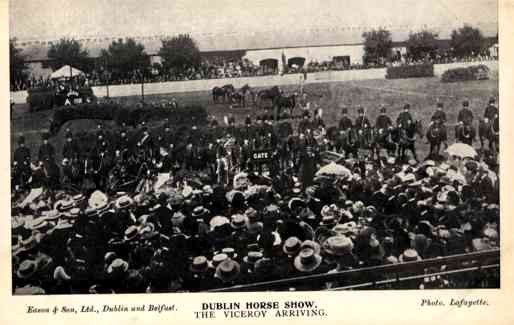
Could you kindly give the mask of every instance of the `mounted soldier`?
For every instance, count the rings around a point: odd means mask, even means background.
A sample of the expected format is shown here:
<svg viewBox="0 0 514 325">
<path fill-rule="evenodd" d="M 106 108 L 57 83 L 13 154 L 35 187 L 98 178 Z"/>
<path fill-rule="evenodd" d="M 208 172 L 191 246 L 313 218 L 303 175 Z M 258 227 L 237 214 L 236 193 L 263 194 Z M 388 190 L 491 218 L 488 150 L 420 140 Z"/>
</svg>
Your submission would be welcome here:
<svg viewBox="0 0 514 325">
<path fill-rule="evenodd" d="M 355 122 L 354 126 L 357 130 L 366 128 L 372 125 L 371 124 L 369 121 L 369 120 L 365 114 L 364 108 L 363 108 L 359 106 L 357 110 L 358 115 L 355 121 Z"/>
<path fill-rule="evenodd" d="M 345 107 L 343 107 L 341 112 L 342 114 L 342 116 L 339 122 L 339 130 L 347 130 L 352 128 L 353 126 L 353 124 L 351 120 L 348 116 L 348 109 Z"/>
<path fill-rule="evenodd" d="M 469 107 L 469 101 L 465 100 L 462 104 L 463 108 L 459 111 L 458 116 L 458 124 L 455 129 L 455 137 L 457 141 L 470 145 L 472 145 L 476 135 L 476 132 L 473 126 L 473 114 Z"/>
<path fill-rule="evenodd" d="M 412 116 L 410 112 L 410 104 L 406 103 L 403 108 L 403 110 L 399 115 L 397 119 L 397 124 L 399 125 L 406 126 L 414 122 L 414 118 Z"/>
<path fill-rule="evenodd" d="M 437 108 L 433 115 L 432 115 L 430 124 L 426 133 L 427 140 L 430 145 L 430 149 L 429 154 L 430 157 L 438 157 L 439 155 L 441 143 L 448 147 L 447 140 L 446 119 L 446 115 L 443 109 L 444 105 L 440 102 L 437 103 Z"/>
<path fill-rule="evenodd" d="M 53 146 L 49 143 L 49 134 L 45 132 L 42 136 L 43 142 L 39 149 L 38 156 L 39 161 L 47 161 L 54 160 L 55 156 L 55 150 Z"/>
<path fill-rule="evenodd" d="M 499 113 L 499 110 L 497 106 L 495 105 L 496 101 L 497 100 L 493 97 L 492 96 L 489 100 L 489 104 L 488 105 L 485 109 L 484 114 L 484 118 L 487 118 L 492 121 L 493 120 L 495 119 L 496 115 L 500 114 Z"/>
</svg>

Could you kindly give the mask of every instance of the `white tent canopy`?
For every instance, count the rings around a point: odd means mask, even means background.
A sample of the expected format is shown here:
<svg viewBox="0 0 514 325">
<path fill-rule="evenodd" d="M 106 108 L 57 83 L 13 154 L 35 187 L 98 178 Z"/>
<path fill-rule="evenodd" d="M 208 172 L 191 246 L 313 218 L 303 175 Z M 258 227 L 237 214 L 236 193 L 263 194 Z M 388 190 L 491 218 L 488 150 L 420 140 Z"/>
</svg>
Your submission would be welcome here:
<svg viewBox="0 0 514 325">
<path fill-rule="evenodd" d="M 51 79 L 57 79 L 74 77 L 82 75 L 85 75 L 84 72 L 78 69 L 72 67 L 68 65 L 65 65 L 52 73 L 50 76 Z"/>
</svg>

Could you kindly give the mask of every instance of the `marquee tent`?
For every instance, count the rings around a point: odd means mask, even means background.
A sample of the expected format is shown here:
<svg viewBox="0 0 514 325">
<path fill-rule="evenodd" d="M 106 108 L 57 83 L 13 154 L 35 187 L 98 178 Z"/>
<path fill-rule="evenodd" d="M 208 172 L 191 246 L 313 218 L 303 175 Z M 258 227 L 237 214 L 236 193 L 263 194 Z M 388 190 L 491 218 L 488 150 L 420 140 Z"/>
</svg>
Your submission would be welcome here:
<svg viewBox="0 0 514 325">
<path fill-rule="evenodd" d="M 50 76 L 51 79 L 57 79 L 74 77 L 82 75 L 85 75 L 84 72 L 78 69 L 72 67 L 68 65 L 65 65 L 52 73 Z"/>
</svg>

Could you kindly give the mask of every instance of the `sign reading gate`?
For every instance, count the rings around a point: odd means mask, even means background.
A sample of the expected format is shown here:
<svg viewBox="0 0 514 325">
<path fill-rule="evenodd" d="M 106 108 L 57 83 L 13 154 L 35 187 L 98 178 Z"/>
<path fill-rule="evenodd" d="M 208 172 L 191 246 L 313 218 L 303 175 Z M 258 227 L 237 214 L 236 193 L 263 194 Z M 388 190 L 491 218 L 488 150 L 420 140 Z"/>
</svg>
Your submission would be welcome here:
<svg viewBox="0 0 514 325">
<path fill-rule="evenodd" d="M 252 153 L 252 158 L 253 162 L 267 162 L 271 160 L 272 158 L 273 151 L 271 150 L 254 150 Z"/>
</svg>

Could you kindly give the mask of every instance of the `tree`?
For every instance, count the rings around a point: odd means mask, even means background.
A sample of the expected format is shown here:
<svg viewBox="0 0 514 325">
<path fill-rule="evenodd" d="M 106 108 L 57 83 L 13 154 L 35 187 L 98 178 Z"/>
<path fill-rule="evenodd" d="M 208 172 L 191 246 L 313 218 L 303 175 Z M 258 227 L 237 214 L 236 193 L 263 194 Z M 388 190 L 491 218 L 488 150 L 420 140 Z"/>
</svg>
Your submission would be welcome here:
<svg viewBox="0 0 514 325">
<path fill-rule="evenodd" d="M 77 68 L 85 72 L 89 72 L 91 69 L 91 61 L 88 54 L 88 51 L 82 48 L 82 46 L 77 40 L 71 39 L 62 39 L 55 44 L 51 44 L 48 50 L 47 55 L 50 60 L 48 64 L 52 69 L 52 70 L 56 70 L 65 65 L 69 65 Z"/>
<path fill-rule="evenodd" d="M 10 39 L 10 80 L 11 87 L 21 82 L 25 82 L 28 76 L 27 72 L 28 66 L 25 61 L 25 57 L 21 54 L 22 50 L 15 46 L 16 39 Z"/>
<path fill-rule="evenodd" d="M 407 49 L 412 58 L 416 60 L 423 59 L 427 57 L 427 56 L 434 57 L 438 47 L 437 43 L 438 41 L 438 34 L 427 30 L 423 30 L 415 33 L 410 33 L 407 42 Z"/>
<path fill-rule="evenodd" d="M 460 58 L 462 57 L 469 56 L 476 54 L 483 50 L 484 44 L 484 38 L 480 30 L 469 25 L 465 25 L 457 30 L 453 30 L 451 36 L 451 45 L 454 51 L 454 55 Z"/>
<path fill-rule="evenodd" d="M 194 40 L 188 34 L 182 34 L 167 40 L 162 40 L 162 45 L 158 53 L 162 60 L 163 67 L 167 72 L 171 69 L 176 72 L 182 73 L 192 68 L 198 68 L 201 63 L 200 51 Z"/>
<path fill-rule="evenodd" d="M 105 69 L 109 71 L 114 78 L 130 78 L 134 73 L 143 74 L 143 75 L 147 74 L 150 66 L 150 59 L 146 52 L 143 44 L 137 42 L 131 38 L 124 39 L 126 40 L 121 39 L 115 40 L 110 44 L 107 50 L 101 50 L 100 60 L 103 64 Z"/>
<path fill-rule="evenodd" d="M 389 58 L 391 54 L 392 42 L 391 33 L 387 30 L 382 28 L 377 30 L 374 29 L 368 32 L 365 32 L 361 35 L 364 39 L 365 61 L 368 62 L 377 62 L 381 59 L 385 59 Z"/>
</svg>

